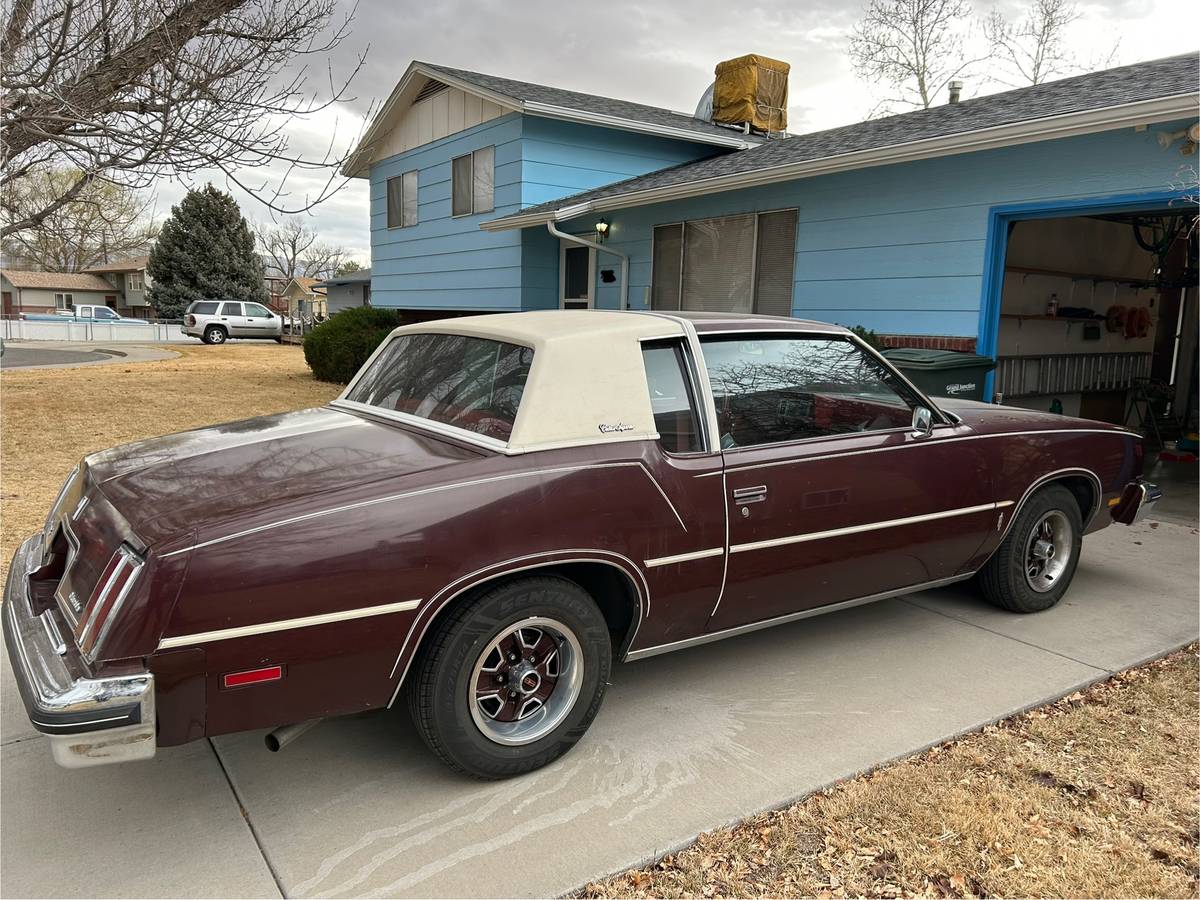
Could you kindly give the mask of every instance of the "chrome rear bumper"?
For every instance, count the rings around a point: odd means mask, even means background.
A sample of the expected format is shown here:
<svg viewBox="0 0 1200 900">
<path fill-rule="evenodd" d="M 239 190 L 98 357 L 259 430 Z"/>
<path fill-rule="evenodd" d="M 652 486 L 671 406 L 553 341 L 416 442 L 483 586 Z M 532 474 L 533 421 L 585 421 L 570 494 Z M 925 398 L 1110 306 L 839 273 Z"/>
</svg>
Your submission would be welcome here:
<svg viewBox="0 0 1200 900">
<path fill-rule="evenodd" d="M 1131 526 L 1147 517 L 1162 496 L 1162 490 L 1157 486 L 1147 482 L 1138 481 L 1130 483 L 1126 486 L 1117 504 L 1112 511 L 1114 521 Z"/>
<path fill-rule="evenodd" d="M 14 556 L 8 574 L 2 611 L 4 638 L 18 687 L 32 725 L 49 739 L 54 760 L 65 767 L 76 768 L 154 757 L 156 747 L 154 675 L 146 671 L 106 678 L 88 677 L 71 636 L 64 637 L 52 610 L 37 614 L 32 605 L 27 575 L 41 562 L 41 534 L 25 540 Z"/>
</svg>

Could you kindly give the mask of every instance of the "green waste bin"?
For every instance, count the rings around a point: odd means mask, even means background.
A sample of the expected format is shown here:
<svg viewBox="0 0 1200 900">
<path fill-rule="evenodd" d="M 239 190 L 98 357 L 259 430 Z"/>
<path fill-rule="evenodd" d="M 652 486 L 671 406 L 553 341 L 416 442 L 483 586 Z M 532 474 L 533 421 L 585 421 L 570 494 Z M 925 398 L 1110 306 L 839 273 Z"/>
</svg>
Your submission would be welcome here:
<svg viewBox="0 0 1200 900">
<path fill-rule="evenodd" d="M 986 375 L 997 365 L 994 359 L 972 353 L 944 350 L 905 348 L 892 348 L 884 351 L 884 356 L 910 380 L 930 396 L 950 397 L 982 401 Z"/>
</svg>

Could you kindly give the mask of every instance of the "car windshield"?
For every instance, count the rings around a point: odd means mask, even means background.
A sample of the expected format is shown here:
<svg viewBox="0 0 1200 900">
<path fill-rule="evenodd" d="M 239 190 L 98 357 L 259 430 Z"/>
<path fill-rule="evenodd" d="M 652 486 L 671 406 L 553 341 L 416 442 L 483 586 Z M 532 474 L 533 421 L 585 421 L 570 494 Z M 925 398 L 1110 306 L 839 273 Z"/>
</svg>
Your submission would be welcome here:
<svg viewBox="0 0 1200 900">
<path fill-rule="evenodd" d="M 534 354 L 531 348 L 488 339 L 446 334 L 413 334 L 396 336 L 363 372 L 344 399 L 449 425 L 504 441 L 511 433 Z"/>
</svg>

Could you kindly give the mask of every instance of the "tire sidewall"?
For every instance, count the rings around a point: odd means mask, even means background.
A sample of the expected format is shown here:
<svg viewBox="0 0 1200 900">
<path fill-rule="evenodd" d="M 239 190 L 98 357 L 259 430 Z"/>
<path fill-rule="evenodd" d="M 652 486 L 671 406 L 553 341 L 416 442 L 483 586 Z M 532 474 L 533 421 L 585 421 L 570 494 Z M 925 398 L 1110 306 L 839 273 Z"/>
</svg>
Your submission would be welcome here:
<svg viewBox="0 0 1200 900">
<path fill-rule="evenodd" d="M 541 578 L 518 581 L 490 592 L 472 604 L 471 613 L 460 621 L 445 645 L 433 673 L 432 718 L 446 751 L 459 766 L 474 774 L 495 777 L 539 767 L 565 752 L 582 737 L 598 711 L 609 677 L 611 665 L 610 639 L 604 619 L 587 592 L 565 579 Z M 521 620 L 536 616 L 556 619 L 573 631 L 581 646 L 584 671 L 579 694 L 570 712 L 552 732 L 532 743 L 512 746 L 496 743 L 482 733 L 471 714 L 469 690 L 474 669 L 486 647 L 501 632 Z"/>
<path fill-rule="evenodd" d="M 1079 561 L 1082 545 L 1083 523 L 1077 503 L 1073 495 L 1063 487 L 1051 486 L 1036 493 L 1018 513 L 1010 538 L 1004 572 L 1011 595 L 1023 611 L 1040 611 L 1054 606 L 1070 587 Z M 1072 529 L 1071 557 L 1057 585 L 1044 592 L 1036 592 L 1027 582 L 1025 572 L 1026 551 L 1032 536 L 1032 529 L 1046 514 L 1055 511 L 1063 513 Z"/>
</svg>

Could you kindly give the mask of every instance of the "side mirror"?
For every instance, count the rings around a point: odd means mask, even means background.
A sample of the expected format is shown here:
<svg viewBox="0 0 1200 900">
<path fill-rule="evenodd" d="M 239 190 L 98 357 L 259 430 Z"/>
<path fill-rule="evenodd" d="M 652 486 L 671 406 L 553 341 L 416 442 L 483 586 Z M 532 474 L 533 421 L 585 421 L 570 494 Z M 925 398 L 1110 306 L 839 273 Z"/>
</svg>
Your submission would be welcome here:
<svg viewBox="0 0 1200 900">
<path fill-rule="evenodd" d="M 916 438 L 923 438 L 931 435 L 933 428 L 933 417 L 931 412 L 927 407 L 919 406 L 913 410 L 912 425 L 912 436 Z"/>
</svg>

